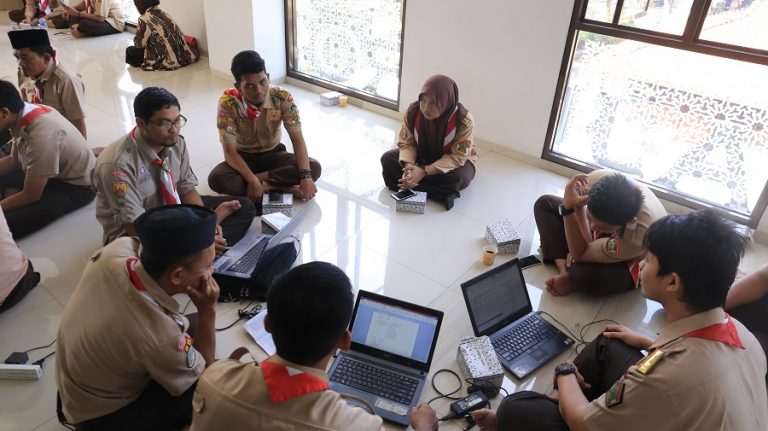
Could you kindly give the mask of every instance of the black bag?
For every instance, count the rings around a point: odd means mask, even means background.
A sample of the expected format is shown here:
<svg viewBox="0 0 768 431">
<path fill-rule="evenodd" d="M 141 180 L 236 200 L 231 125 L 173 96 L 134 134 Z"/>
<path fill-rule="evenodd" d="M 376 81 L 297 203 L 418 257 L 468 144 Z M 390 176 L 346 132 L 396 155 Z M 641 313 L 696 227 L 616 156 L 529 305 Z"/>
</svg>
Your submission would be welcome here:
<svg viewBox="0 0 768 431">
<path fill-rule="evenodd" d="M 266 300 L 268 290 L 275 280 L 290 270 L 297 257 L 297 252 L 293 242 L 279 244 L 264 251 L 250 279 L 245 279 L 219 274 L 213 274 L 220 288 L 219 302 L 239 299 L 246 299 L 257 300 L 262 302 Z"/>
</svg>

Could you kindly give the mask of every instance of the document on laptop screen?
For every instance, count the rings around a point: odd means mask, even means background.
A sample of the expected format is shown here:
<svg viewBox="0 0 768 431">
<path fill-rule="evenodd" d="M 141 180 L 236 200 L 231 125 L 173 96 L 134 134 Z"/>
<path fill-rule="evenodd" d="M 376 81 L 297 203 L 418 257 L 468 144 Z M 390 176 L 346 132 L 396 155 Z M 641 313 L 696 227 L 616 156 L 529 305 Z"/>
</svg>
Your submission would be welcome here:
<svg viewBox="0 0 768 431">
<path fill-rule="evenodd" d="M 361 299 L 359 304 L 352 331 L 352 341 L 380 350 L 425 363 L 427 362 L 437 326 L 437 318 L 368 299 Z"/>
<path fill-rule="evenodd" d="M 478 331 L 483 332 L 524 308 L 528 307 L 528 300 L 525 291 L 526 287 L 524 281 L 520 278 L 517 267 L 513 267 L 514 270 L 497 273 L 480 280 L 465 291 L 472 311 Z"/>
</svg>

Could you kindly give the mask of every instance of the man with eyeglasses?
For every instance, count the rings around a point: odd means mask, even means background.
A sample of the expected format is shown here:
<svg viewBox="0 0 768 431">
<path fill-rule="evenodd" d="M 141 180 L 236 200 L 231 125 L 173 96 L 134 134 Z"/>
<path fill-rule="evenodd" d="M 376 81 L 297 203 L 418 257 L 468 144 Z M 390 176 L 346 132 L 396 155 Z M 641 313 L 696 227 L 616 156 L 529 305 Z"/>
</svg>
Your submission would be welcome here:
<svg viewBox="0 0 768 431">
<path fill-rule="evenodd" d="M 186 123 L 186 118 L 180 114 L 179 100 L 165 88 L 149 87 L 141 91 L 133 102 L 137 126 L 128 134 L 106 147 L 98 159 L 94 173 L 94 182 L 97 192 L 97 209 L 96 216 L 104 230 L 103 240 L 105 245 L 122 236 L 136 236 L 133 221 L 147 210 L 165 205 L 184 204 L 202 205 L 215 210 L 217 217 L 216 240 L 216 251 L 219 256 L 226 248 L 227 244 L 234 244 L 245 235 L 255 216 L 255 207 L 248 199 L 230 196 L 200 196 L 195 188 L 199 182 L 192 170 L 185 140 L 180 134 L 180 130 Z"/>
<path fill-rule="evenodd" d="M 226 160 L 214 168 L 207 179 L 211 189 L 220 193 L 246 196 L 259 204 L 264 193 L 274 189 L 290 193 L 302 199 L 313 199 L 317 191 L 315 182 L 321 174 L 321 165 L 315 160 L 310 158 L 302 132 L 298 109 L 290 93 L 281 87 L 271 85 L 265 67 L 265 62 L 257 52 L 248 50 L 238 53 L 232 60 L 231 71 L 235 79 L 235 88 L 227 89 L 218 102 L 217 125 Z M 281 142 L 282 131 L 281 126 L 285 127 L 293 146 L 294 154 L 288 152 Z"/>
</svg>

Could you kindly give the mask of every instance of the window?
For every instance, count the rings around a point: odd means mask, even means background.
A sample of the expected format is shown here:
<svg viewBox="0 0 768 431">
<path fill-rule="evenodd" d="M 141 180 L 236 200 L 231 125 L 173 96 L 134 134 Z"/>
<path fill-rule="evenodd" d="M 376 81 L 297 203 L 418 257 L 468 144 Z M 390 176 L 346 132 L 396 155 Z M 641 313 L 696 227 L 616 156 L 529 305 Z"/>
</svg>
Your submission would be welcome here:
<svg viewBox="0 0 768 431">
<path fill-rule="evenodd" d="M 713 207 L 722 209 L 735 220 L 755 228 L 767 204 L 768 156 L 768 42 L 768 0 L 576 0 L 568 39 L 543 155 L 547 159 L 584 171 L 597 167 L 608 167 L 627 173 L 649 184 L 663 198 L 694 208 Z"/>
<path fill-rule="evenodd" d="M 286 0 L 288 49 L 288 75 L 321 86 L 343 92 L 374 103 L 394 109 L 398 108 L 400 80 L 403 17 L 405 0 Z"/>
</svg>

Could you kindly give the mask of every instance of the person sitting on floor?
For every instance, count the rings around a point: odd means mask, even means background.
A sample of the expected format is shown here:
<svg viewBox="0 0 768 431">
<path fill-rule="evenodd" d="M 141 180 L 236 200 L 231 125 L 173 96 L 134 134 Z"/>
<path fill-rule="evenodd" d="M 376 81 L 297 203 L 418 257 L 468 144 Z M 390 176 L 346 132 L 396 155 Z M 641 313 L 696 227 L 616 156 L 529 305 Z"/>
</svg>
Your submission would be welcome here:
<svg viewBox="0 0 768 431">
<path fill-rule="evenodd" d="M 81 278 L 66 306 L 59 327 L 56 344 L 56 381 L 59 392 L 57 411 L 60 422 L 74 424 L 76 430 L 173 430 L 189 425 L 192 413 L 192 398 L 197 381 L 204 369 L 214 362 L 216 305 L 220 290 L 210 271 L 215 257 L 214 240 L 217 216 L 210 209 L 192 205 L 175 205 L 156 208 L 141 215 L 134 224 L 138 237 L 122 237 L 94 253 L 87 263 Z M 198 311 L 191 316 L 183 316 L 173 295 L 187 294 Z"/>
<path fill-rule="evenodd" d="M 96 207 L 96 217 L 103 227 L 104 245 L 121 236 L 135 234 L 133 223 L 135 219 L 147 210 L 156 207 L 183 203 L 201 205 L 215 210 L 217 214 L 216 246 L 217 254 L 222 254 L 228 243 L 234 244 L 244 236 L 255 218 L 255 207 L 248 199 L 231 196 L 200 196 L 195 188 L 199 182 L 192 170 L 185 138 L 179 135 L 181 129 L 186 123 L 186 118 L 181 114 L 179 100 L 165 88 L 147 87 L 138 94 L 134 100 L 136 126 L 132 131 L 106 147 L 98 158 L 94 172 L 94 184 L 97 190 Z"/>
<path fill-rule="evenodd" d="M 90 177 L 95 164 L 95 158 L 85 139 L 72 123 L 51 107 L 23 102 L 17 89 L 8 81 L 0 80 L 0 132 L 10 129 L 13 138 L 10 157 L 0 158 L 0 204 L 14 238 L 19 239 L 41 228 L 68 213 L 84 206 L 93 200 L 95 196 Z"/>
<path fill-rule="evenodd" d="M 60 6 L 58 0 L 25 0 L 25 4 L 24 8 L 11 10 L 8 13 L 9 18 L 13 23 L 36 24 L 38 19 L 47 15 Z"/>
<path fill-rule="evenodd" d="M 194 398 L 195 409 L 192 424 L 192 431 L 223 429 L 231 431 L 260 430 L 383 430 L 382 418 L 347 403 L 347 396 L 330 390 L 326 370 L 337 349 L 347 350 L 351 343 L 351 334 L 348 328 L 354 302 L 351 283 L 342 270 L 331 264 L 323 262 L 312 262 L 296 267 L 279 279 L 270 289 L 267 300 L 267 314 L 264 318 L 265 329 L 272 334 L 277 353 L 259 364 L 255 362 L 242 363 L 239 359 L 246 351 L 243 347 L 234 352 L 230 359 L 218 361 L 204 372 L 197 386 Z M 416 431 L 428 430 L 432 428 L 414 427 Z"/>
<path fill-rule="evenodd" d="M 574 290 L 597 294 L 609 294 L 627 291 L 636 288 L 638 277 L 638 264 L 643 252 L 642 241 L 648 226 L 666 214 L 664 207 L 649 188 L 615 171 L 600 169 L 586 175 L 576 175 L 567 182 L 563 197 L 548 195 L 540 197 L 534 205 L 534 216 L 541 238 L 541 251 L 544 262 L 554 261 L 561 273 L 546 281 L 547 291 L 554 295 L 565 295 Z"/>
<path fill-rule="evenodd" d="M 62 2 L 61 7 L 63 14 L 49 18 L 56 28 L 62 28 L 69 27 L 73 36 L 79 38 L 90 36 L 100 36 L 114 34 L 122 32 L 125 26 L 121 0 L 85 0 L 72 7 Z"/>
<path fill-rule="evenodd" d="M 384 181 L 387 187 L 394 191 L 403 188 L 426 192 L 429 198 L 444 202 L 447 211 L 453 207 L 455 199 L 460 196 L 460 191 L 466 188 L 475 176 L 477 157 L 473 141 L 474 118 L 460 102 L 457 84 L 449 77 L 442 75 L 431 76 L 424 84 L 417 101 L 412 103 L 407 109 L 398 140 L 398 148 L 385 152 L 381 158 Z"/>
<path fill-rule="evenodd" d="M 235 79 L 235 88 L 226 90 L 219 100 L 217 119 L 220 141 L 223 147 L 225 161 L 214 167 L 207 180 L 211 189 L 223 194 L 244 195 L 260 205 L 263 193 L 273 189 L 283 190 L 303 199 L 313 199 L 317 191 L 315 182 L 321 176 L 321 165 L 309 157 L 302 131 L 298 109 L 291 94 L 283 88 L 270 85 L 269 76 L 265 68 L 265 62 L 256 51 L 247 50 L 239 53 L 232 60 L 231 71 Z M 284 124 L 296 154 L 289 153 L 281 142 L 281 128 Z"/>
<path fill-rule="evenodd" d="M 474 413 L 475 420 L 484 430 L 571 431 L 592 430 L 653 431 L 705 430 L 709 431 L 768 430 L 768 398 L 763 378 L 766 372 L 766 358 L 758 341 L 743 324 L 727 314 L 722 308 L 744 251 L 745 239 L 715 211 L 703 210 L 691 214 L 667 216 L 652 224 L 645 235 L 643 244 L 647 252 L 642 263 L 640 288 L 645 298 L 659 302 L 663 307 L 667 321 L 655 340 L 617 324 L 608 325 L 603 333 L 585 347 L 572 362 L 555 366 L 553 391 L 549 396 L 531 391 L 521 391 L 506 397 L 495 412 L 485 409 Z"/>
<path fill-rule="evenodd" d="M 21 251 L 13 239 L 4 216 L 2 209 L 0 209 L 0 312 L 7 310 L 16 304 L 28 294 L 33 288 L 37 286 L 40 280 L 40 274 L 34 271 L 32 263 Z"/>
<path fill-rule="evenodd" d="M 134 46 L 126 47 L 126 63 L 134 67 L 140 67 L 144 70 L 174 70 L 198 61 L 199 55 L 187 42 L 184 34 L 172 17 L 158 7 L 160 0 L 134 0 L 134 4 L 140 14 L 137 31 L 134 40 Z"/>
<path fill-rule="evenodd" d="M 735 281 L 728 292 L 725 309 L 734 317 L 744 324 L 755 336 L 760 343 L 764 352 L 768 352 L 768 264 L 765 264 L 758 270 Z M 768 386 L 768 373 L 765 380 Z"/>
<path fill-rule="evenodd" d="M 29 30 L 8 31 L 8 35 L 19 67 L 18 82 L 22 98 L 26 102 L 46 105 L 54 108 L 67 119 L 87 138 L 85 119 L 85 105 L 84 84 L 79 76 L 60 64 L 56 57 L 56 52 L 51 45 L 47 31 L 33 29 Z"/>
</svg>

